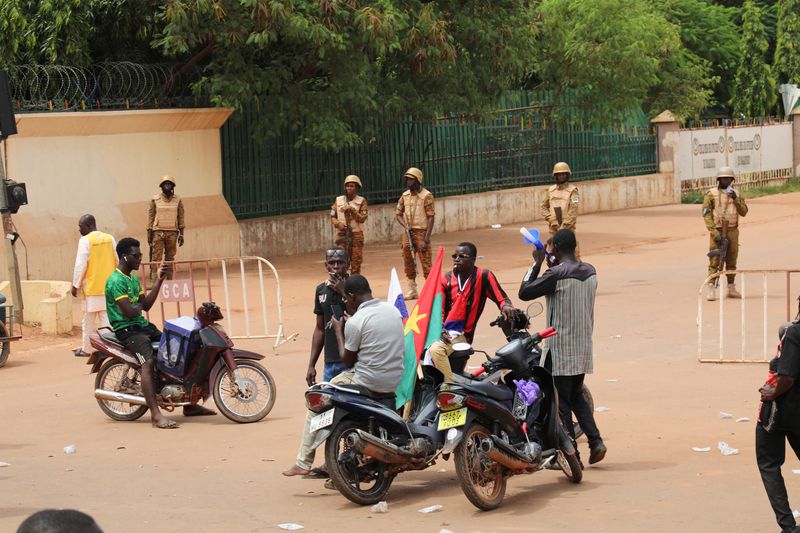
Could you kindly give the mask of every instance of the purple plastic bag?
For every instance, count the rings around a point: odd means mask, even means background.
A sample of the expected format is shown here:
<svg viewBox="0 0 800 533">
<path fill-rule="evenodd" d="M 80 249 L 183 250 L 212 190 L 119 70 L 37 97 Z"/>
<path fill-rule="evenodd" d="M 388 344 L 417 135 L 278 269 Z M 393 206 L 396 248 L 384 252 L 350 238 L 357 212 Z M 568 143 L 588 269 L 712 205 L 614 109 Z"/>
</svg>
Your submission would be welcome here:
<svg viewBox="0 0 800 533">
<path fill-rule="evenodd" d="M 541 392 L 540 388 L 536 382 L 524 380 L 514 380 L 514 384 L 516 385 L 518 396 L 529 406 L 533 404 L 540 396 Z"/>
</svg>

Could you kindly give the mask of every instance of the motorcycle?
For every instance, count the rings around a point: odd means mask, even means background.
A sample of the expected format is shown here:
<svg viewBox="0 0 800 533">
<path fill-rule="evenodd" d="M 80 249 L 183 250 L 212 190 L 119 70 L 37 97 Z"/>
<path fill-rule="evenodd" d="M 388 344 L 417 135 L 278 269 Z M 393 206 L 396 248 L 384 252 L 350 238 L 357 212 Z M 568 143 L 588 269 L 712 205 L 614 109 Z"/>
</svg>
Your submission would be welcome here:
<svg viewBox="0 0 800 533">
<path fill-rule="evenodd" d="M 155 391 L 159 407 L 169 412 L 180 406 L 194 405 L 212 395 L 216 405 L 225 417 L 239 423 L 252 423 L 263 419 L 272 409 L 276 396 L 276 386 L 271 374 L 257 362 L 265 358 L 260 354 L 234 348 L 232 341 L 217 322 L 223 318 L 221 311 L 214 302 L 207 302 L 197 309 L 195 328 L 184 338 L 178 337 L 182 358 L 178 360 L 176 352 L 164 358 L 164 335 L 161 343 L 153 343 L 154 352 L 162 351 L 154 368 Z M 127 350 L 109 328 L 102 328 L 90 336 L 90 343 L 97 350 L 86 363 L 92 365 L 91 374 L 97 373 L 95 384 L 95 397 L 102 411 L 116 421 L 132 421 L 141 417 L 148 409 L 141 387 L 141 364 L 136 355 Z M 168 320 L 165 333 L 170 325 Z"/>
<path fill-rule="evenodd" d="M 501 326 L 509 342 L 497 351 L 494 358 L 489 358 L 473 375 L 504 373 L 498 383 L 448 383 L 443 385 L 437 395 L 437 404 L 440 410 L 438 428 L 446 432 L 443 453 L 453 452 L 457 476 L 463 491 L 471 503 L 481 510 L 490 510 L 500 506 L 504 497 L 508 478 L 515 474 L 531 473 L 557 465 L 574 484 L 582 481 L 582 468 L 573 443 L 563 426 L 558 411 L 558 396 L 551 373 L 539 364 L 542 353 L 539 345 L 542 340 L 557 333 L 552 327 L 531 336 L 527 330 L 530 323 L 529 315 L 519 311 L 510 324 L 501 317 L 491 324 Z"/>
</svg>

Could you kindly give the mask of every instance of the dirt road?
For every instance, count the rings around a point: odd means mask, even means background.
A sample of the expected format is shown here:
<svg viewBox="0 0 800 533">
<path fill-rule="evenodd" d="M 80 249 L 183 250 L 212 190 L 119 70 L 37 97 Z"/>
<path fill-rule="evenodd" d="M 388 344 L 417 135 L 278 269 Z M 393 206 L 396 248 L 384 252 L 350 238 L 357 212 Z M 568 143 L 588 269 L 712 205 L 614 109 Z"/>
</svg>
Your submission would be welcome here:
<svg viewBox="0 0 800 533">
<path fill-rule="evenodd" d="M 115 423 L 102 414 L 92 396 L 93 380 L 83 362 L 70 354 L 75 338 L 36 338 L 14 345 L 9 364 L 0 371 L 0 460 L 12 466 L 0 469 L 0 531 L 13 531 L 28 514 L 45 507 L 71 507 L 91 513 L 107 532 L 228 531 L 275 531 L 279 523 L 300 523 L 309 531 L 438 531 L 445 528 L 457 533 L 503 531 L 647 531 L 748 532 L 777 530 L 755 466 L 753 439 L 758 393 L 766 372 L 764 365 L 700 365 L 696 360 L 695 315 L 697 287 L 704 277 L 706 236 L 698 206 L 676 205 L 580 217 L 579 234 L 584 259 L 597 267 L 599 280 L 595 333 L 595 373 L 587 379 L 597 405 L 610 409 L 596 416 L 609 450 L 606 460 L 585 470 L 583 484 L 572 486 L 560 472 L 548 471 L 511 479 L 504 505 L 494 512 L 480 513 L 468 503 L 456 482 L 452 462 L 441 462 L 427 471 L 400 475 L 389 494 L 389 513 L 373 514 L 323 487 L 322 481 L 283 478 L 279 472 L 293 463 L 302 426 L 304 378 L 312 323 L 313 287 L 325 277 L 320 255 L 274 259 L 283 279 L 286 328 L 301 336 L 265 361 L 280 387 L 277 404 L 266 420 L 254 425 L 235 425 L 221 416 L 186 420 L 178 431 L 152 430 L 146 417 L 135 423 Z M 754 199 L 741 230 L 740 268 L 786 268 L 800 265 L 800 237 L 796 229 L 800 194 Z M 530 260 L 515 227 L 434 236 L 448 253 L 458 241 L 469 240 L 478 245 L 479 265 L 493 269 L 516 304 L 517 286 Z M 397 246 L 367 247 L 364 271 L 378 295 L 385 296 L 390 266 L 402 266 Z M 491 351 L 502 345 L 501 335 L 487 326 L 494 312 L 488 307 L 474 344 Z M 794 506 L 800 508 L 796 459 L 790 458 L 784 470 Z M 721 440 L 740 450 L 739 455 L 723 456 L 716 449 Z M 265 342 L 241 342 L 242 347 L 269 353 Z M 440 512 L 422 515 L 417 510 L 432 504 L 443 504 Z M 63 446 L 75 444 L 76 454 L 65 455 Z M 693 452 L 691 447 L 711 447 L 710 453 Z M 720 419 L 720 410 L 734 415 L 734 419 Z"/>
</svg>

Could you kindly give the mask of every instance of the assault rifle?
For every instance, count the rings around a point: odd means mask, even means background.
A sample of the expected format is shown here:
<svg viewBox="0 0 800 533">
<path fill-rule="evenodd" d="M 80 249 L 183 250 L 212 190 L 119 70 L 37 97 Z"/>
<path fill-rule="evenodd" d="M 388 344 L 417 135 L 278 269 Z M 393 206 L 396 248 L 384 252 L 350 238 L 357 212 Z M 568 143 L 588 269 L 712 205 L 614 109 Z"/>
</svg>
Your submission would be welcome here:
<svg viewBox="0 0 800 533">
<path fill-rule="evenodd" d="M 719 247 L 712 250 L 707 253 L 708 258 L 719 257 L 719 261 L 717 269 L 717 272 L 725 271 L 727 254 L 729 246 L 729 240 L 727 236 L 728 226 L 728 222 L 724 219 L 722 222 L 722 228 L 721 237 L 719 243 Z"/>
<path fill-rule="evenodd" d="M 558 224 L 559 228 L 561 228 L 563 224 L 563 217 L 562 208 L 560 207 L 554 207 L 554 210 Z"/>
</svg>

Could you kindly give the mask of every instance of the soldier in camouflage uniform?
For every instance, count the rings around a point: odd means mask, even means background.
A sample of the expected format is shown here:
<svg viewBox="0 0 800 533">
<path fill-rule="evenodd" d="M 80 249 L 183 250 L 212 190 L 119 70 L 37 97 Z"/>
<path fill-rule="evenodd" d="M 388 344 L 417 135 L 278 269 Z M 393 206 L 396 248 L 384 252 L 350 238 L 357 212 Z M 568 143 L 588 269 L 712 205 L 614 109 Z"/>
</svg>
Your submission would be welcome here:
<svg viewBox="0 0 800 533">
<path fill-rule="evenodd" d="M 559 162 L 554 165 L 552 174 L 557 182 L 547 190 L 547 195 L 542 202 L 540 210 L 542 216 L 548 224 L 550 239 L 559 229 L 569 229 L 575 233 L 580 199 L 577 186 L 568 182 L 572 171 L 566 162 Z M 579 248 L 576 248 L 576 258 L 580 259 Z"/>
<path fill-rule="evenodd" d="M 175 180 L 172 176 L 164 175 L 160 182 L 161 193 L 152 198 L 149 206 L 147 232 L 148 244 L 150 248 L 150 260 L 157 263 L 163 260 L 170 262 L 174 260 L 178 246 L 184 246 L 184 210 L 181 198 L 174 194 Z M 151 283 L 155 281 L 157 266 L 150 270 Z M 169 276 L 170 280 L 172 276 L 170 268 Z"/>
<path fill-rule="evenodd" d="M 718 270 L 721 260 L 724 261 L 725 270 L 736 270 L 739 244 L 738 220 L 740 216 L 744 217 L 748 212 L 748 208 L 743 197 L 732 186 L 735 176 L 733 169 L 727 166 L 719 168 L 717 175 L 717 187 L 711 189 L 705 194 L 702 213 L 705 224 L 709 232 L 709 245 L 710 251 L 721 250 L 723 225 L 727 226 L 725 237 L 729 240 L 726 256 L 723 258 L 718 255 L 709 255 L 708 276 L 712 275 Z M 730 298 L 741 298 L 741 294 L 737 290 L 734 283 L 735 274 L 727 274 L 728 290 L 726 295 Z M 719 278 L 708 284 L 707 300 L 712 301 L 717 299 L 717 285 Z"/>
<path fill-rule="evenodd" d="M 345 178 L 344 183 L 346 194 L 336 198 L 330 212 L 331 221 L 336 231 L 336 245 L 345 249 L 350 259 L 350 274 L 360 274 L 363 257 L 363 249 L 364 241 L 363 224 L 366 220 L 368 215 L 367 202 L 365 198 L 357 194 L 363 186 L 358 176 L 350 175 Z"/>
<path fill-rule="evenodd" d="M 432 266 L 432 256 L 430 240 L 434 222 L 435 211 L 433 194 L 422 186 L 423 174 L 420 169 L 412 167 L 407 170 L 404 176 L 408 190 L 404 192 L 400 198 L 396 207 L 396 218 L 398 222 L 404 229 L 401 247 L 403 255 L 405 273 L 408 281 L 408 289 L 405 295 L 406 299 L 416 299 L 418 295 L 416 281 L 417 271 L 414 254 L 419 257 L 423 272 L 423 276 L 427 278 Z M 409 233 L 411 237 L 411 246 L 409 242 Z"/>
</svg>

